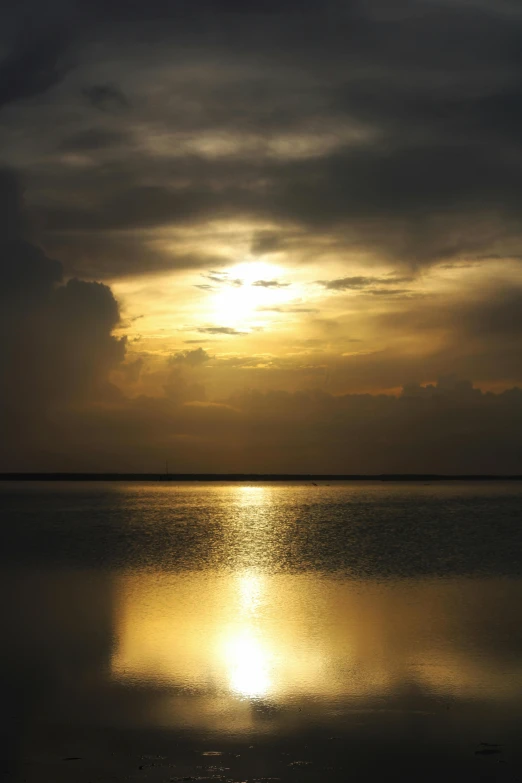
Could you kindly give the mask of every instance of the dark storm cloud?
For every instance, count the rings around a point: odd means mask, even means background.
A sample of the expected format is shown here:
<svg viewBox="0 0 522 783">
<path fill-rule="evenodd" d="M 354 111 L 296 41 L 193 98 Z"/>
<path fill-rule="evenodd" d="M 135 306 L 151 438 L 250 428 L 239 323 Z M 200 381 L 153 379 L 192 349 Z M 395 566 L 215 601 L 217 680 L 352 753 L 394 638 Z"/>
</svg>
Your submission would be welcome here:
<svg viewBox="0 0 522 783">
<path fill-rule="evenodd" d="M 128 99 L 123 92 L 118 86 L 111 84 L 97 84 L 82 88 L 82 92 L 87 101 L 94 107 L 102 111 L 108 111 L 128 108 L 130 106 Z"/>
<path fill-rule="evenodd" d="M 370 473 L 390 470 L 398 472 L 456 472 L 463 467 L 470 472 L 487 472 L 516 471 L 522 464 L 522 453 L 518 442 L 522 394 L 518 388 L 498 395 L 481 393 L 468 382 L 447 378 L 425 391 L 419 387 L 407 389 L 401 397 L 362 395 L 345 395 L 336 397 L 320 392 L 250 392 L 231 398 L 230 403 L 239 408 L 248 419 L 263 423 L 258 428 L 257 449 L 259 467 L 268 465 L 265 455 L 277 454 L 278 470 L 284 470 L 284 465 L 295 464 L 297 450 L 300 454 L 299 462 L 304 470 L 313 470 L 314 463 L 324 465 L 323 470 L 355 472 L 364 464 Z"/>
<path fill-rule="evenodd" d="M 160 185 L 142 185 L 136 184 L 119 189 L 116 181 L 108 193 L 99 192 L 97 207 L 79 207 L 65 206 L 60 209 L 49 210 L 45 216 L 49 229 L 55 231 L 61 230 L 94 232 L 158 227 L 163 225 L 190 223 L 213 214 L 218 214 L 220 210 L 218 195 L 198 188 L 186 187 L 178 189 Z"/>
<path fill-rule="evenodd" d="M 10 170 L 0 169 L 0 269 L 3 284 L 0 288 L 0 294 L 7 304 L 15 297 L 27 295 L 30 300 L 34 294 L 38 296 L 56 283 L 60 281 L 62 276 L 62 268 L 58 261 L 48 258 L 42 250 L 26 241 L 25 236 L 27 227 L 23 210 L 22 195 L 16 175 Z"/>
<path fill-rule="evenodd" d="M 109 384 L 108 373 L 122 361 L 125 350 L 125 342 L 112 337 L 112 331 L 119 322 L 118 306 L 109 288 L 99 283 L 71 279 L 62 284 L 62 266 L 25 238 L 23 206 L 16 178 L 11 172 L 0 172 L 0 362 L 2 369 L 0 384 L 0 414 L 3 430 L 17 439 L 38 428 L 51 408 L 84 400 L 111 398 L 118 391 Z"/>
<path fill-rule="evenodd" d="M 375 326 L 388 345 L 384 351 L 357 357 L 353 368 L 339 371 L 344 379 L 359 377 L 363 384 L 375 388 L 392 388 L 416 378 L 427 379 L 450 374 L 477 378 L 478 383 L 522 384 L 522 322 L 520 315 L 522 308 L 522 290 L 519 284 L 498 284 L 492 282 L 489 288 L 479 287 L 454 294 L 419 297 L 407 295 L 408 306 L 404 307 L 404 299 L 396 296 L 396 305 L 386 313 L 376 317 Z M 421 361 L 416 354 L 408 355 L 394 349 L 396 339 L 401 340 L 404 335 L 424 343 L 426 350 Z"/>
<path fill-rule="evenodd" d="M 49 252 L 67 263 L 68 273 L 93 279 L 113 280 L 117 278 L 183 269 L 199 270 L 219 262 L 223 263 L 226 259 L 214 257 L 204 253 L 177 252 L 171 248 L 166 248 L 155 242 L 151 242 L 149 237 L 138 241 L 132 233 L 120 232 L 73 232 L 49 233 L 45 235 L 45 247 Z"/>
<path fill-rule="evenodd" d="M 89 32 L 81 41 L 87 61 L 91 45 L 101 42 L 99 72 L 107 62 L 107 79 L 87 87 L 87 104 L 115 124 L 110 133 L 125 133 L 130 122 L 151 139 L 172 137 L 171 154 L 165 145 L 161 152 L 112 146 L 119 165 L 96 156 L 96 137 L 92 141 L 92 167 L 89 172 L 65 168 L 53 176 L 53 204 L 38 203 L 47 232 L 110 232 L 167 225 L 196 224 L 216 217 L 268 219 L 279 224 L 278 231 L 255 232 L 251 250 L 261 254 L 284 249 L 286 236 L 298 227 L 303 239 L 328 231 L 341 247 L 366 250 L 409 265 L 429 264 L 462 256 L 521 254 L 520 207 L 522 100 L 522 17 L 512 6 L 486 3 L 412 2 L 391 5 L 374 2 L 319 5 L 282 2 L 272 9 L 263 4 L 249 4 L 248 9 L 212 3 L 168 4 L 79 4 Z M 67 132 L 67 119 L 54 130 L 89 146 L 88 127 Z M 222 139 L 231 136 L 230 151 L 220 156 L 211 152 L 214 132 Z M 312 132 L 319 147 L 310 153 L 293 154 Z M 240 144 L 244 134 L 257 137 L 252 146 Z M 189 145 L 206 133 L 204 149 Z M 332 136 L 338 141 L 321 149 L 322 139 Z M 112 75 L 120 54 L 127 64 Z M 281 152 L 272 151 L 280 139 L 287 139 Z M 81 237 L 70 250 L 79 253 Z M 111 111 L 131 104 L 128 112 Z"/>
<path fill-rule="evenodd" d="M 282 2 L 279 0 L 256 0 L 247 4 L 239 0 L 209 0 L 201 5 L 216 13 L 237 13 L 249 15 L 266 14 L 283 14 L 289 10 L 301 11 L 307 7 L 307 2 L 303 0 L 285 0 Z"/>
<path fill-rule="evenodd" d="M 60 82 L 72 66 L 67 56 L 68 40 L 64 30 L 33 31 L 24 24 L 24 30 L 15 40 L 11 50 L 0 63 L 0 107 L 42 94 Z"/>
<path fill-rule="evenodd" d="M 71 459 L 78 470 L 113 470 L 124 464 L 127 470 L 158 470 L 157 465 L 163 463 L 165 453 L 173 454 L 172 469 L 183 471 L 379 473 L 383 472 L 430 473 L 518 473 L 522 471 L 522 390 L 516 388 L 500 394 L 481 393 L 468 382 L 449 377 L 427 388 L 409 385 L 400 396 L 357 394 L 336 396 L 317 390 L 293 392 L 278 390 L 264 392 L 253 390 L 239 393 L 217 403 L 205 403 L 202 389 L 174 376 L 168 393 L 162 400 L 143 397 L 125 401 L 122 406 L 96 410 L 83 417 L 72 411 L 64 421 L 63 438 L 50 456 L 53 470 L 71 466 Z M 72 435 L 82 444 L 81 452 L 73 446 Z M 178 442 L 184 444 L 181 450 L 174 448 Z"/>
<path fill-rule="evenodd" d="M 128 135 L 120 131 L 114 131 L 98 128 L 92 128 L 77 133 L 63 140 L 60 145 L 61 150 L 72 152 L 90 152 L 123 145 L 128 139 Z"/>
<path fill-rule="evenodd" d="M 215 218 L 270 218 L 290 227 L 297 225 L 311 234 L 327 231 L 338 238 L 339 246 L 368 249 L 396 261 L 415 265 L 450 259 L 461 254 L 482 255 L 485 248 L 498 248 L 499 254 L 511 255 L 522 247 L 522 229 L 516 214 L 522 206 L 519 184 L 522 174 L 522 166 L 515 152 L 511 158 L 505 151 L 485 155 L 483 150 L 432 147 L 384 152 L 374 148 L 342 151 L 314 161 L 267 163 L 262 168 L 250 160 L 243 161 L 240 175 L 235 167 L 223 162 L 211 165 L 199 160 L 179 164 L 177 177 L 183 176 L 183 185 L 142 185 L 130 173 L 134 164 L 129 161 L 129 171 L 122 177 L 115 169 L 107 188 L 103 187 L 104 176 L 100 172 L 100 188 L 92 200 L 86 193 L 85 206 L 64 202 L 62 207 L 39 207 L 49 232 L 111 232 L 168 226 L 194 225 Z M 239 178 L 254 184 L 263 174 L 270 182 L 268 190 L 236 182 Z"/>
<path fill-rule="evenodd" d="M 470 291 L 456 298 L 430 298 L 407 310 L 393 311 L 379 318 L 384 328 L 410 332 L 447 330 L 458 340 L 459 335 L 462 341 L 474 338 L 483 344 L 497 343 L 499 347 L 509 339 L 520 340 L 522 336 L 522 287 L 515 283 L 497 283 L 492 281 L 486 291 L 482 288 Z"/>
<path fill-rule="evenodd" d="M 180 184 L 139 184 L 140 173 L 132 174 L 134 163 L 130 160 L 127 172 L 112 171 L 108 188 L 102 187 L 104 176 L 100 171 L 100 190 L 84 206 L 64 202 L 64 206 L 42 209 L 47 229 L 54 232 L 73 231 L 95 232 L 144 229 L 169 225 L 190 225 L 221 217 L 271 218 L 289 226 L 297 225 L 311 233 L 329 231 L 340 237 L 346 246 L 369 248 L 390 258 L 415 264 L 428 263 L 457 256 L 461 253 L 482 254 L 485 248 L 520 248 L 521 229 L 516 215 L 522 205 L 519 186 L 522 170 L 516 152 L 511 156 L 505 151 L 488 151 L 454 146 L 407 148 L 386 152 L 374 146 L 356 150 L 345 149 L 317 159 L 294 162 L 266 162 L 262 166 L 254 161 L 244 159 L 238 172 L 237 163 L 211 163 L 192 158 L 176 164 Z M 268 177 L 268 188 L 253 185 Z M 154 164 L 149 174 L 159 178 L 168 174 L 155 174 Z"/>
<path fill-rule="evenodd" d="M 522 296 L 518 287 L 489 283 L 480 293 L 465 286 L 456 296 L 398 302 L 392 315 L 376 317 L 382 350 L 349 353 L 353 325 L 328 316 L 308 320 L 324 337 L 302 359 L 231 358 L 226 372 L 279 372 L 287 383 L 325 383 L 340 396 L 317 391 L 242 392 L 209 405 L 202 385 L 188 383 L 183 375 L 218 372 L 200 344 L 245 333 L 219 325 L 200 327 L 194 350 L 180 351 L 169 366 L 161 397 L 124 398 L 108 383 L 114 368 L 131 384 L 142 383 L 148 371 L 145 357 L 122 364 L 126 344 L 110 334 L 121 321 L 111 289 L 92 281 L 178 269 L 213 270 L 200 286 L 241 285 L 218 270 L 238 257 L 210 258 L 197 248 L 198 231 L 219 219 L 239 225 L 244 247 L 256 255 L 288 251 L 315 264 L 322 249 L 347 267 L 336 280 L 321 281 L 325 291 L 355 291 L 398 300 L 409 295 L 406 276 L 350 275 L 350 252 L 415 267 L 437 263 L 460 268 L 472 258 L 489 263 L 522 258 L 522 17 L 518 4 L 495 2 L 312 2 L 215 0 L 76 2 L 26 0 L 0 9 L 0 109 L 0 142 L 5 158 L 21 161 L 39 242 L 29 238 L 12 176 L 0 179 L 0 388 L 5 465 L 28 468 L 155 469 L 179 438 L 180 468 L 200 470 L 522 470 L 522 391 L 485 395 L 464 382 L 446 381 L 424 387 L 411 383 L 451 372 L 492 382 L 522 380 Z M 401 397 L 344 394 L 347 388 L 396 388 L 409 382 Z M 396 336 L 426 340 L 426 353 L 395 349 Z M 270 308 L 277 313 L 313 313 L 316 309 L 297 305 Z M 20 22 L 32 18 L 38 34 L 19 36 Z M 325 338 L 348 354 L 324 358 Z M 187 240 L 178 251 L 171 236 L 161 245 L 167 227 Z"/>
<path fill-rule="evenodd" d="M 340 151 L 326 158 L 288 165 L 287 170 L 275 185 L 274 202 L 285 216 L 312 230 L 329 230 L 344 233 L 347 244 L 373 250 L 389 258 L 416 264 L 430 263 L 465 253 L 478 254 L 486 247 L 514 240 L 520 246 L 521 228 L 517 216 L 521 204 L 519 184 L 522 174 L 517 152 L 511 156 L 501 149 L 488 150 L 444 144 L 440 146 L 406 147 L 388 152 L 372 146 L 365 149 Z"/>
<path fill-rule="evenodd" d="M 512 286 L 493 286 L 488 293 L 481 301 L 473 306 L 464 307 L 460 316 L 460 322 L 469 333 L 480 338 L 522 338 L 522 287 L 510 285 Z"/>
<path fill-rule="evenodd" d="M 1 262 L 0 359 L 3 369 L 0 388 L 3 439 L 0 463 L 6 469 L 106 469 L 157 470 L 157 462 L 178 440 L 184 444 L 179 470 L 357 472 L 514 472 L 522 470 L 521 436 L 522 391 L 515 389 L 501 394 L 481 393 L 468 382 L 449 377 L 428 386 L 409 383 L 401 396 L 344 394 L 337 396 L 321 391 L 242 392 L 210 404 L 203 384 L 189 383 L 182 375 L 187 369 L 203 367 L 210 355 L 202 348 L 179 352 L 170 364 L 161 399 L 142 396 L 132 400 L 117 394 L 108 383 L 109 372 L 116 367 L 134 385 L 145 372 L 141 357 L 123 366 L 124 344 L 110 335 L 119 320 L 118 306 L 107 286 L 70 279 L 65 285 L 60 282 L 60 266 L 24 238 L 22 203 L 12 174 L 5 173 L 0 180 L 0 224 Z M 500 345 L 521 333 L 522 294 L 517 287 L 498 288 L 438 314 L 438 323 L 476 336 L 482 318 L 487 334 L 497 339 L 492 348 L 498 365 L 505 361 Z M 308 378 L 319 379 L 329 368 L 307 360 L 297 370 Z M 263 357 L 232 357 L 228 364 L 244 371 L 264 362 Z M 205 331 L 217 334 L 237 334 L 228 327 L 206 327 Z M 405 365 L 390 357 L 396 375 L 405 374 Z M 355 366 L 348 356 L 346 372 L 353 372 Z M 421 327 L 420 308 L 417 323 L 411 322 L 413 329 Z M 424 329 L 431 326 L 425 313 Z"/>
</svg>

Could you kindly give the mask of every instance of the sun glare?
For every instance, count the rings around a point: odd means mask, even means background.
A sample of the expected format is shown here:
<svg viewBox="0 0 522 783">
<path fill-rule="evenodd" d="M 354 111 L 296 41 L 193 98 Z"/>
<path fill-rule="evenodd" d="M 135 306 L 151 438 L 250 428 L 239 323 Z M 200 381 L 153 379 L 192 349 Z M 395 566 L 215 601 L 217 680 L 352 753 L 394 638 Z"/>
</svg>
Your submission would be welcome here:
<svg viewBox="0 0 522 783">
<path fill-rule="evenodd" d="M 244 697 L 254 698 L 266 695 L 271 687 L 270 669 L 271 665 L 271 656 L 263 643 L 249 627 L 241 629 L 227 640 L 224 651 L 226 663 L 229 674 L 229 679 L 231 690 Z"/>
<path fill-rule="evenodd" d="M 240 329 L 248 330 L 253 328 L 264 320 L 268 311 L 263 308 L 277 307 L 286 303 L 295 295 L 289 283 L 285 281 L 283 268 L 261 261 L 254 260 L 244 262 L 230 268 L 217 282 L 217 288 L 213 297 L 213 310 L 215 319 L 222 325 Z"/>
<path fill-rule="evenodd" d="M 260 633 L 258 612 L 263 599 L 264 589 L 262 576 L 248 571 L 239 576 L 238 584 L 239 611 L 238 616 L 239 624 L 225 640 L 223 651 L 231 689 L 242 696 L 255 698 L 265 695 L 271 687 L 270 669 L 272 664 L 271 655 Z"/>
</svg>

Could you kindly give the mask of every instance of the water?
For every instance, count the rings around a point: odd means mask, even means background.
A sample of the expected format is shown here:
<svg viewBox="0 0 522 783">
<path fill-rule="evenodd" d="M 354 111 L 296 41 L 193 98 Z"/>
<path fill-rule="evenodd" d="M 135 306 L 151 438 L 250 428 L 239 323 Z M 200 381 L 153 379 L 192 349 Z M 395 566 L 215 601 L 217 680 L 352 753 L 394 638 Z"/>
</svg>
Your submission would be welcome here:
<svg viewBox="0 0 522 783">
<path fill-rule="evenodd" d="M 518 780 L 522 769 L 519 747 L 522 712 L 522 485 L 511 483 L 387 484 L 338 484 L 316 487 L 303 484 L 4 484 L 0 484 L 0 618 L 3 631 L 0 648 L 3 729 L 0 736 L 1 775 L 8 780 L 41 781 L 178 780 L 380 780 L 391 776 L 409 780 Z"/>
</svg>

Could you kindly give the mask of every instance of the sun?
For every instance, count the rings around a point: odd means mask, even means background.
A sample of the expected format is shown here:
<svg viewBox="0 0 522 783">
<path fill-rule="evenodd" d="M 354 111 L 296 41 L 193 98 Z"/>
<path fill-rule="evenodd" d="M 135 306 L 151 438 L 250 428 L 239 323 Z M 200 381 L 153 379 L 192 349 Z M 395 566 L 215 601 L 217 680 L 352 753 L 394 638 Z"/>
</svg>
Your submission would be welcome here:
<svg viewBox="0 0 522 783">
<path fill-rule="evenodd" d="M 264 315 L 272 309 L 287 303 L 293 297 L 292 286 L 285 280 L 283 267 L 257 260 L 241 262 L 222 273 L 216 273 L 215 279 L 216 289 L 214 293 L 211 306 L 214 317 L 221 325 L 248 331 L 264 320 Z"/>
</svg>

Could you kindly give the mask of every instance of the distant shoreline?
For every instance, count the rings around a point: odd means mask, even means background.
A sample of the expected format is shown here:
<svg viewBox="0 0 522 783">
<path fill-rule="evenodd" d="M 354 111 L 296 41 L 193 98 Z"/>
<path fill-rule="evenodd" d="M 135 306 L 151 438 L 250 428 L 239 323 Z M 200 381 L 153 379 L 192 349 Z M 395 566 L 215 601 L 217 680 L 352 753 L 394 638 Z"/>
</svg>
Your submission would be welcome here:
<svg viewBox="0 0 522 783">
<path fill-rule="evenodd" d="M 283 482 L 298 481 L 302 482 L 349 481 L 414 482 L 467 481 L 522 481 L 522 475 L 465 474 L 355 474 L 274 474 L 236 473 L 174 473 L 170 474 L 150 473 L 73 473 L 69 472 L 59 473 L 28 473 L 15 472 L 11 473 L 0 473 L 0 481 L 78 481 L 82 482 L 111 481 L 189 482 Z"/>
</svg>

